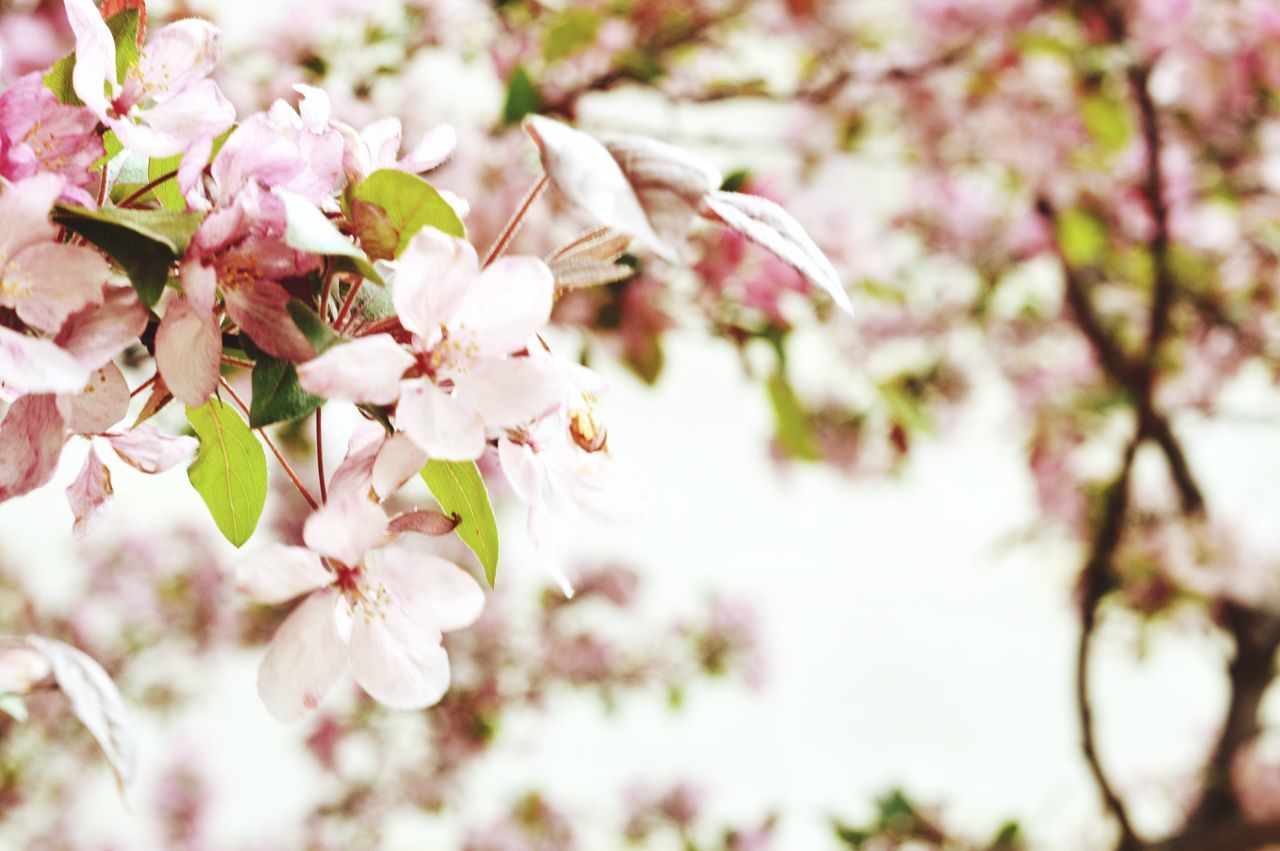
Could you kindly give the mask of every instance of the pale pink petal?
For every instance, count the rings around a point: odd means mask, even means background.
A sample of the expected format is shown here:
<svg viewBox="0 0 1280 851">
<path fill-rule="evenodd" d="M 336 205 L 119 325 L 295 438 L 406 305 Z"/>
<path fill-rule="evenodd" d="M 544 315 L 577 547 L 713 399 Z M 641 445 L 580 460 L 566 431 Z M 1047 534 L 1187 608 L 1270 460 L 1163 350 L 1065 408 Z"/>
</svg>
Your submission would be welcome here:
<svg viewBox="0 0 1280 851">
<path fill-rule="evenodd" d="M 93 369 L 103 366 L 142 334 L 148 322 L 148 313 L 131 286 L 121 287 L 107 286 L 102 304 L 84 309 L 70 317 L 57 337 L 57 343 L 78 358 L 85 367 Z"/>
<path fill-rule="evenodd" d="M 22 495 L 47 483 L 53 475 L 64 443 L 64 425 L 55 397 L 48 394 L 23 396 L 12 403 L 0 424 L 0 501 Z"/>
<path fill-rule="evenodd" d="M 254 601 L 265 604 L 278 604 L 331 584 L 334 578 L 314 552 L 302 547 L 275 544 L 263 547 L 239 560 L 236 565 L 236 590 Z"/>
<path fill-rule="evenodd" d="M 9 257 L 24 247 L 53 240 L 57 235 L 57 228 L 48 220 L 51 207 L 63 190 L 65 183 L 63 177 L 43 172 L 9 186 L 0 195 L 0 257 Z"/>
<path fill-rule="evenodd" d="M 443 123 L 428 131 L 414 148 L 396 164 L 400 169 L 413 173 L 422 173 L 437 168 L 452 157 L 457 145 L 457 135 L 453 127 Z M 395 142 L 399 145 L 399 133 Z"/>
<path fill-rule="evenodd" d="M 448 460 L 473 460 L 483 453 L 485 442 L 484 423 L 473 410 L 453 399 L 444 391 L 427 381 L 417 379 L 403 382 L 396 414 L 396 425 L 431 457 Z"/>
<path fill-rule="evenodd" d="M 448 689 L 450 673 L 447 655 L 440 643 L 440 633 L 429 625 L 415 623 L 394 603 L 369 614 L 359 611 L 355 613 L 349 648 L 350 665 L 359 685 L 374 699 L 392 708 L 408 710 L 424 708 L 438 702 Z"/>
<path fill-rule="evenodd" d="M 392 287 L 393 300 L 397 314 L 404 327 L 420 337 L 427 344 L 439 336 L 441 326 L 448 324 L 463 303 L 478 272 L 478 261 L 474 248 L 467 242 L 447 235 L 436 229 L 427 227 L 415 235 L 399 259 Z"/>
<path fill-rule="evenodd" d="M 575 593 L 571 582 L 561 566 L 558 542 L 549 508 L 544 504 L 534 504 L 529 507 L 527 522 L 527 529 L 530 540 L 546 572 L 556 584 L 566 598 L 572 598 Z"/>
<path fill-rule="evenodd" d="M 217 65 L 221 54 L 221 34 L 217 28 L 208 22 L 197 18 L 186 18 L 164 26 L 152 33 L 142 51 L 138 64 L 134 70 L 138 80 L 158 100 L 167 98 L 209 75 Z"/>
<path fill-rule="evenodd" d="M 66 495 L 74 517 L 73 534 L 76 538 L 82 537 L 90 532 L 104 517 L 113 493 L 110 472 L 91 447 L 84 464 L 76 479 L 66 488 Z"/>
<path fill-rule="evenodd" d="M 203 404 L 216 387 L 219 378 L 222 349 L 222 333 L 216 318 L 208 314 L 201 315 L 186 298 L 177 298 L 170 303 L 156 333 L 155 346 L 157 367 L 161 376 L 174 396 L 186 405 L 193 407 Z"/>
<path fill-rule="evenodd" d="M 91 304 L 100 304 L 110 268 L 105 258 L 90 248 L 47 242 L 29 246 L 17 252 L 3 268 L 5 289 L 10 292 L 17 291 L 17 296 L 0 295 L 0 304 L 15 307 L 19 317 L 31 327 L 50 333 L 57 333 L 71 314 Z"/>
<path fill-rule="evenodd" d="M 70 429 L 81 434 L 95 434 L 106 431 L 126 415 L 130 401 L 130 390 L 122 373 L 114 363 L 109 363 L 94 372 L 81 392 L 71 397 L 67 424 Z"/>
<path fill-rule="evenodd" d="M 210 158 L 213 146 L 213 136 L 205 136 L 191 143 L 184 154 L 178 170 L 177 181 L 181 193 L 188 199 L 201 197 L 197 191 L 193 197 L 193 190 L 197 189 L 200 177 Z"/>
<path fill-rule="evenodd" d="M 388 521 L 382 509 L 358 494 L 346 493 L 333 497 L 309 517 L 304 525 L 303 538 L 308 548 L 348 566 L 357 566 L 370 549 L 385 535 Z"/>
<path fill-rule="evenodd" d="M 413 622 L 428 624 L 444 633 L 470 626 L 481 614 L 485 601 L 484 591 L 472 576 L 452 562 L 437 556 L 428 537 L 407 532 L 389 544 L 370 553 L 366 565 L 372 576 L 385 585 Z"/>
<path fill-rule="evenodd" d="M 311 594 L 287 617 L 274 635 L 259 669 L 258 692 L 268 710 L 280 721 L 294 721 L 317 707 L 342 673 L 346 664 L 347 652 L 337 632 L 335 621 L 335 593 L 324 589 Z"/>
<path fill-rule="evenodd" d="M 359 140 L 365 152 L 369 171 L 393 166 L 399 151 L 402 139 L 402 125 L 397 117 L 387 117 L 374 122 L 365 127 L 359 134 Z"/>
<path fill-rule="evenodd" d="M 0 325 L 0 386 L 14 392 L 38 392 L 75 393 L 85 386 L 91 370 L 69 352 L 49 340 L 29 337 Z"/>
<path fill-rule="evenodd" d="M 109 443 L 122 460 L 144 473 L 153 474 L 163 472 L 193 457 L 198 449 L 198 442 L 194 437 L 169 435 L 147 425 L 141 425 L 122 433 L 106 435 Z"/>
<path fill-rule="evenodd" d="M 473 365 L 468 372 L 455 376 L 455 399 L 478 414 L 488 428 L 507 428 L 536 419 L 560 406 L 563 398 L 562 378 L 535 359 L 522 358 L 488 359 Z"/>
<path fill-rule="evenodd" d="M 367 420 L 361 420 L 354 430 L 348 444 L 347 452 L 342 462 L 330 478 L 328 485 L 329 492 L 334 495 L 345 492 L 352 492 L 367 498 L 370 490 L 375 460 L 386 434 L 385 430 L 380 424 Z"/>
<path fill-rule="evenodd" d="M 368 402 L 376 404 L 390 404 L 399 397 L 401 375 L 415 362 L 413 356 L 387 334 L 375 334 L 355 339 L 348 343 L 334 346 L 321 355 L 299 365 L 297 371 L 299 382 L 306 391 L 324 398 L 350 402 Z"/>
<path fill-rule="evenodd" d="M 101 117 L 107 115 L 108 99 L 106 88 L 108 84 L 113 95 L 118 87 L 116 69 L 116 53 L 114 40 L 96 5 L 90 0 L 65 0 L 65 8 L 68 21 L 75 36 L 76 60 L 72 76 L 73 88 L 80 100 Z"/>
<path fill-rule="evenodd" d="M 246 285 L 224 289 L 224 302 L 228 316 L 265 352 L 275 357 L 296 362 L 310 359 L 315 356 L 314 348 L 297 327 L 286 308 L 291 296 L 283 287 L 273 282 L 261 279 Z"/>
<path fill-rule="evenodd" d="M 184 294 L 194 311 L 201 315 L 207 315 L 212 313 L 216 299 L 217 281 L 217 269 L 197 261 L 189 261 L 183 263 L 180 269 L 180 277 Z"/>
<path fill-rule="evenodd" d="M 199 141 L 217 136 L 233 125 L 236 111 L 212 80 L 203 80 L 183 90 L 181 96 L 156 104 L 140 112 L 138 124 L 129 119 L 110 119 L 106 122 L 113 130 L 125 148 L 146 157 L 166 157 L 182 153 Z"/>
<path fill-rule="evenodd" d="M 404 483 L 419 472 L 427 461 L 427 455 L 413 440 L 403 433 L 398 432 L 389 436 L 382 444 L 372 468 L 371 475 L 372 487 L 379 500 L 385 500 L 399 490 Z"/>
<path fill-rule="evenodd" d="M 524 349 L 532 338 L 548 322 L 554 297 L 554 276 L 542 260 L 532 257 L 508 257 L 499 259 L 486 269 L 472 285 L 466 300 L 448 324 L 451 334 L 455 334 L 464 346 L 474 345 L 483 354 L 503 355 Z"/>
<path fill-rule="evenodd" d="M 541 467 L 532 448 L 525 444 L 518 444 L 503 436 L 498 443 L 498 455 L 503 472 L 513 491 L 520 500 L 528 504 L 539 504 L 542 500 L 542 476 Z"/>
<path fill-rule="evenodd" d="M 331 105 L 328 95 L 323 89 L 303 84 L 295 84 L 292 88 L 301 95 L 298 106 L 298 113 L 301 119 L 302 128 L 311 133 L 322 133 L 327 129 L 331 111 Z"/>
<path fill-rule="evenodd" d="M 47 657 L 33 648 L 21 645 L 7 645 L 0 649 L 0 693 L 16 694 L 20 695 L 25 694 L 34 686 L 51 675 L 52 668 Z"/>
</svg>

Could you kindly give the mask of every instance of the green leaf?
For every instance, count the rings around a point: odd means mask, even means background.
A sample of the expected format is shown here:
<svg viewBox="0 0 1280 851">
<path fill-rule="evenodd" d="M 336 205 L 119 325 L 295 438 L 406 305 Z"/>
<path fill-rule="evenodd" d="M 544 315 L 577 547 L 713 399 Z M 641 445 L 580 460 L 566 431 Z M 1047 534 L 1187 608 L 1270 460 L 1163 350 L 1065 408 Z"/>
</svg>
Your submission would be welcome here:
<svg viewBox="0 0 1280 851">
<path fill-rule="evenodd" d="M 336 257 L 348 268 L 379 284 L 385 283 L 372 264 L 364 251 L 339 231 L 318 207 L 300 196 L 277 187 L 272 191 L 283 201 L 286 211 L 286 242 L 295 249 L 306 252 Z"/>
<path fill-rule="evenodd" d="M 1108 244 L 1107 236 L 1104 226 L 1097 218 L 1079 209 L 1074 208 L 1063 211 L 1057 220 L 1057 238 L 1064 258 L 1071 266 L 1087 266 L 1095 264 L 1100 259 Z"/>
<path fill-rule="evenodd" d="M 180 189 L 176 175 L 158 184 L 153 188 L 152 193 L 163 209 L 170 210 L 186 210 L 187 205 Z M 167 174 L 176 172 L 182 162 L 183 154 L 178 154 L 170 157 L 150 159 L 148 163 L 148 182 L 153 181 Z"/>
<path fill-rule="evenodd" d="M 1123 103 L 1099 94 L 1094 94 L 1085 98 L 1080 106 L 1081 118 L 1090 136 L 1099 147 L 1113 151 L 1124 148 L 1129 142 L 1132 135 L 1129 113 Z"/>
<path fill-rule="evenodd" d="M 245 422 L 231 407 L 212 397 L 201 407 L 186 409 L 187 417 L 201 442 L 197 456 L 188 469 L 189 480 L 205 502 L 215 522 L 226 538 L 237 547 L 242 546 L 252 534 L 262 513 L 267 491 L 267 470 L 264 450 Z"/>
<path fill-rule="evenodd" d="M 251 427 L 259 428 L 278 422 L 295 419 L 310 413 L 326 401 L 321 397 L 314 396 L 303 389 L 298 382 L 295 364 L 260 353 L 252 370 L 252 400 L 250 406 L 249 422 Z"/>
<path fill-rule="evenodd" d="M 55 96 L 60 103 L 75 106 L 83 106 L 83 103 L 74 92 L 72 77 L 75 65 L 75 56 L 74 51 L 55 62 L 43 79 L 44 84 Z"/>
<path fill-rule="evenodd" d="M 797 460 L 813 461 L 821 459 L 821 452 L 810 423 L 799 400 L 780 367 L 768 379 L 766 387 L 773 410 L 777 440 L 789 456 Z"/>
<path fill-rule="evenodd" d="M 499 542 L 496 522 L 484 482 L 474 462 L 453 462 L 433 459 L 424 466 L 420 474 L 445 514 L 457 515 L 459 522 L 455 531 L 479 559 L 484 568 L 487 580 L 492 588 L 496 578 Z"/>
<path fill-rule="evenodd" d="M 457 238 L 465 238 L 465 227 L 451 206 L 428 182 L 415 175 L 392 169 L 382 169 L 374 172 L 361 182 L 349 188 L 344 199 L 350 217 L 362 246 L 375 258 L 392 259 L 400 255 L 414 236 L 425 227 L 431 226 Z"/>
<path fill-rule="evenodd" d="M 106 22 L 115 42 L 117 78 L 122 84 L 128 72 L 139 60 L 138 36 L 140 16 L 137 9 L 127 9 L 114 15 Z"/>
<path fill-rule="evenodd" d="M 287 303 L 286 308 L 298 328 L 311 344 L 317 354 L 322 354 L 327 349 L 341 341 L 341 337 L 330 328 L 314 310 L 301 300 L 294 298 Z"/>
<path fill-rule="evenodd" d="M 513 72 L 509 80 L 502 116 L 502 126 L 511 126 L 519 123 L 526 115 L 539 112 L 542 107 L 542 98 L 528 73 L 523 66 L 518 66 Z"/>
<path fill-rule="evenodd" d="M 587 48 L 595 41 L 601 25 L 600 13 L 590 8 L 569 6 L 553 17 L 544 33 L 543 42 L 543 55 L 547 62 L 554 62 L 571 56 Z"/>
<path fill-rule="evenodd" d="M 183 255 L 190 240 L 203 221 L 204 213 L 191 211 L 147 210 L 107 207 L 94 211 L 77 207 L 57 206 L 54 213 L 54 220 L 93 243 L 117 261 L 128 275 L 140 297 L 149 306 L 154 306 L 163 292 L 171 263 Z"/>
</svg>

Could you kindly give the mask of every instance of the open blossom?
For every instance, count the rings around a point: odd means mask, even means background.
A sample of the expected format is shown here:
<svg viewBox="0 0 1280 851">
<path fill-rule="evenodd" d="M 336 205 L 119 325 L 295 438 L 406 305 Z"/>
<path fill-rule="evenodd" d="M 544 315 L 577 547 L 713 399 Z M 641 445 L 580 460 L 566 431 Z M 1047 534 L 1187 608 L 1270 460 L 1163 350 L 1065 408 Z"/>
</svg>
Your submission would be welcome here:
<svg viewBox="0 0 1280 851">
<path fill-rule="evenodd" d="M 440 634 L 470 625 L 483 609 L 484 595 L 475 580 L 458 566 L 431 553 L 425 537 L 411 532 L 388 539 L 387 520 L 381 509 L 357 495 L 333 498 L 307 520 L 303 531 L 306 548 L 281 545 L 266 547 L 243 561 L 237 571 L 239 589 L 258 602 L 275 604 L 308 595 L 283 622 L 271 642 L 259 672 L 259 692 L 268 709 L 280 720 L 293 720 L 316 707 L 349 664 L 357 682 L 373 698 L 395 709 L 420 709 L 436 703 L 448 688 L 451 672 Z"/>
<path fill-rule="evenodd" d="M 141 49 L 138 62 L 127 71 L 123 80 L 118 79 L 116 47 L 112 34 L 92 0 L 65 0 L 68 20 L 76 37 L 76 61 L 72 76 L 73 87 L 80 100 L 113 130 L 125 148 L 147 157 L 166 157 L 182 153 L 199 167 L 193 171 L 189 163 L 183 171 L 187 190 L 210 155 L 213 139 L 233 124 L 236 111 L 209 77 L 221 54 L 220 32 L 209 23 L 196 19 L 180 20 L 159 29 Z"/>
<path fill-rule="evenodd" d="M 50 209 L 62 191 L 64 181 L 55 175 L 41 174 L 23 180 L 6 188 L 0 195 L 0 306 L 13 308 L 24 323 L 40 331 L 56 333 L 71 314 L 88 304 L 100 302 L 109 271 L 106 259 L 91 249 L 57 242 L 57 229 L 49 220 Z"/>
<path fill-rule="evenodd" d="M 529 257 L 502 258 L 481 272 L 474 249 L 466 242 L 427 228 L 416 236 L 399 261 L 393 285 L 393 298 L 401 324 L 413 337 L 408 351 L 387 334 L 374 334 L 334 348 L 297 368 L 304 389 L 330 399 L 387 404 L 397 401 L 396 425 L 430 456 L 450 460 L 472 460 L 483 454 L 487 429 L 501 429 L 535 419 L 559 402 L 561 380 L 534 358 L 512 356 L 526 349 L 549 317 L 553 293 L 552 275 L 541 260 Z"/>
<path fill-rule="evenodd" d="M 349 182 L 356 183 L 378 169 L 395 169 L 415 174 L 431 171 L 448 161 L 456 149 L 457 137 L 453 127 L 446 124 L 440 125 L 427 132 L 415 147 L 403 157 L 399 156 L 403 132 L 400 120 L 393 116 L 373 122 L 359 132 L 349 125 L 336 121 L 331 123 L 342 135 L 345 145 L 343 168 Z"/>
<path fill-rule="evenodd" d="M 105 153 L 102 139 L 96 134 L 97 119 L 90 110 L 60 103 L 44 83 L 41 74 L 24 75 L 0 95 L 0 177 L 15 181 L 43 172 L 59 175 L 66 181 L 62 189 L 62 197 L 88 207 L 95 206 L 95 200 L 89 191 L 96 177 L 89 167 Z"/>
<path fill-rule="evenodd" d="M 267 354 L 287 360 L 305 360 L 315 353 L 286 311 L 290 296 L 281 281 L 301 277 L 320 266 L 318 258 L 295 250 L 285 243 L 286 215 L 281 199 L 261 189 L 256 182 L 243 187 L 230 206 L 211 211 L 193 239 L 184 258 L 181 274 L 183 295 L 170 300 L 156 335 L 156 358 L 159 371 L 175 397 L 189 405 L 200 405 L 217 385 L 222 351 L 222 335 L 216 308 L 219 291 L 226 315 Z"/>
<path fill-rule="evenodd" d="M 254 114 L 241 123 L 216 156 L 210 169 L 216 187 L 215 202 L 226 206 L 245 187 L 255 182 L 263 186 L 284 189 L 317 204 L 328 201 L 336 190 L 342 177 L 344 146 L 343 135 L 330 124 L 330 101 L 321 89 L 297 84 L 294 88 L 302 97 L 296 110 L 284 100 L 276 100 L 268 111 Z"/>
</svg>

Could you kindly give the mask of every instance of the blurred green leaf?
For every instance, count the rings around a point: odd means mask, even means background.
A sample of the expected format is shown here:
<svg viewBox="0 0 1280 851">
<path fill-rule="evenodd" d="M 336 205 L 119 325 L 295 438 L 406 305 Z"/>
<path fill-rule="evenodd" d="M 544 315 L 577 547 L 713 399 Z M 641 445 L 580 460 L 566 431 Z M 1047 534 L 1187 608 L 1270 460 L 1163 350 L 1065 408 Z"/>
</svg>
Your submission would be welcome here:
<svg viewBox="0 0 1280 851">
<path fill-rule="evenodd" d="M 1077 208 L 1062 211 L 1057 221 L 1057 237 L 1064 259 L 1072 266 L 1084 266 L 1095 265 L 1101 258 L 1108 245 L 1106 230 L 1101 222 L 1092 215 Z"/>
<path fill-rule="evenodd" d="M 1082 120 L 1093 141 L 1106 150 L 1114 151 L 1124 148 L 1132 137 L 1133 130 L 1127 106 L 1122 102 L 1100 94 L 1091 94 L 1083 100 L 1080 107 Z"/>
<path fill-rule="evenodd" d="M 602 22 L 600 14 L 597 10 L 587 7 L 580 7 L 571 5 L 554 15 L 544 32 L 543 41 L 543 55 L 546 61 L 555 62 L 573 55 L 587 48 L 595 41 Z"/>
<path fill-rule="evenodd" d="M 805 411 L 783 371 L 780 367 L 769 378 L 766 385 L 774 416 L 776 436 L 780 444 L 790 457 L 796 460 L 812 461 L 821 460 L 821 451 Z"/>
<path fill-rule="evenodd" d="M 531 77 L 523 66 L 519 66 L 513 71 L 509 80 L 502 115 L 502 126 L 511 126 L 517 124 L 527 115 L 539 112 L 543 104 L 541 96 Z"/>
</svg>

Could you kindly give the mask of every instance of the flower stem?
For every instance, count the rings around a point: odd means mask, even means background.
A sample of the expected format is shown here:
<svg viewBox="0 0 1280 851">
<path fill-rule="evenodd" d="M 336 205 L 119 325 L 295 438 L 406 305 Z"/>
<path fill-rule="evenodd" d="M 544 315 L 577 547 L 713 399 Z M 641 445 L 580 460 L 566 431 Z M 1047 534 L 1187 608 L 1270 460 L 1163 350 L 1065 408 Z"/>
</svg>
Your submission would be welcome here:
<svg viewBox="0 0 1280 851">
<path fill-rule="evenodd" d="M 505 251 L 518 232 L 521 225 L 530 208 L 544 190 L 549 180 L 548 175 L 544 172 L 525 194 L 500 234 L 486 254 L 482 264 L 482 268 L 488 267 Z"/>
<path fill-rule="evenodd" d="M 323 406 L 315 410 L 315 433 L 317 468 L 321 503 L 327 502 L 327 490 L 324 466 L 323 435 L 323 427 L 322 422 Z"/>
<path fill-rule="evenodd" d="M 343 323 L 348 314 L 353 306 L 354 301 L 362 286 L 364 280 L 361 276 L 352 285 L 334 321 L 333 326 L 335 330 L 341 331 L 343 327 Z"/>
<path fill-rule="evenodd" d="M 286 474 L 314 512 L 321 506 L 301 481 L 282 453 L 263 428 L 255 429 L 270 449 Z M 248 407 L 225 379 L 219 377 L 219 383 L 228 393 L 247 417 L 249 413 Z"/>
</svg>

